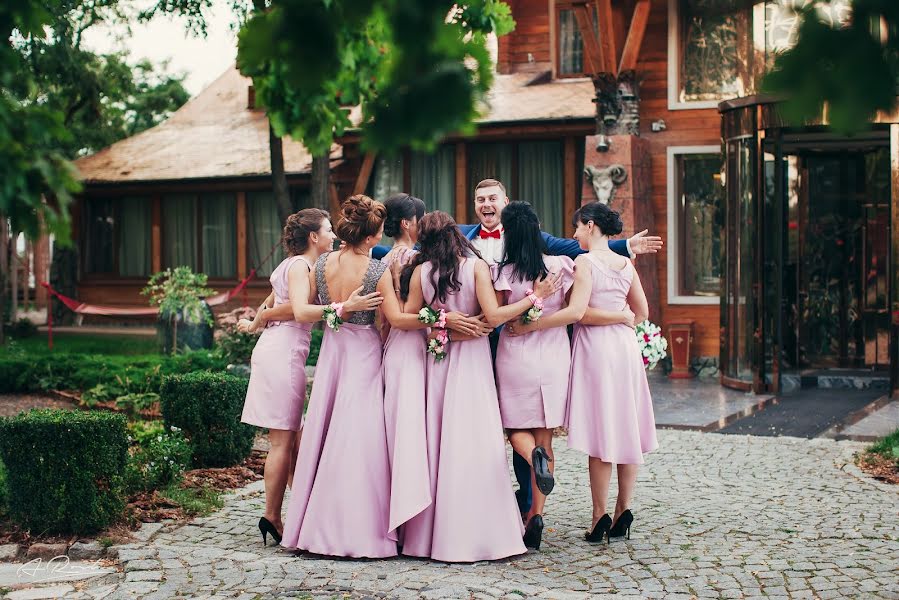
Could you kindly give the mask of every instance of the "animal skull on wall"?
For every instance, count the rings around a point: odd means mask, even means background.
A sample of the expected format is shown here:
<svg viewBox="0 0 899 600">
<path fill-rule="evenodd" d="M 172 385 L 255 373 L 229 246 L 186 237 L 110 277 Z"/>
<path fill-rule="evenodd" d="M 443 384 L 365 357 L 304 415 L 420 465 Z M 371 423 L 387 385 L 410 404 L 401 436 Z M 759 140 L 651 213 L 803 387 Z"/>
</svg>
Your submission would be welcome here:
<svg viewBox="0 0 899 600">
<path fill-rule="evenodd" d="M 614 196 L 615 189 L 627 180 L 627 173 L 625 167 L 619 164 L 615 164 L 604 168 L 599 168 L 589 165 L 585 167 L 584 172 L 585 176 L 592 186 L 597 199 L 602 204 L 609 205 Z"/>
</svg>

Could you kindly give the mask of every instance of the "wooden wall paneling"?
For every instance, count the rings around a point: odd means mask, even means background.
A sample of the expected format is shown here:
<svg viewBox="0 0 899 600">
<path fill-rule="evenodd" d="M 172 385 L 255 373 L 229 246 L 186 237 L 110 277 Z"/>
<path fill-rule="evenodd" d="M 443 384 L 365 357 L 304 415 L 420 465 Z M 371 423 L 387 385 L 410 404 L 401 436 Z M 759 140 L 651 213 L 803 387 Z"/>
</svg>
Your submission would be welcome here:
<svg viewBox="0 0 899 600">
<path fill-rule="evenodd" d="M 152 197 L 152 213 L 151 236 L 151 272 L 156 273 L 162 270 L 162 234 L 161 230 L 162 212 L 162 196 L 157 194 Z"/>
<path fill-rule="evenodd" d="M 336 215 L 338 214 L 340 209 L 341 201 L 339 197 L 336 185 L 333 183 L 329 183 L 329 211 L 332 217 L 336 219 Z"/>
<path fill-rule="evenodd" d="M 467 223 L 467 210 L 469 203 L 468 199 L 467 170 L 467 148 L 465 142 L 457 142 L 455 146 L 455 218 L 458 223 Z"/>
<path fill-rule="evenodd" d="M 237 254 L 237 275 L 238 279 L 242 280 L 248 275 L 247 264 L 248 255 L 247 238 L 247 227 L 248 223 L 247 216 L 247 211 L 246 192 L 240 191 L 235 194 L 237 199 L 236 212 Z"/>
<path fill-rule="evenodd" d="M 563 209 L 564 235 L 570 238 L 573 234 L 573 227 L 570 222 L 571 217 L 577 208 L 576 204 L 577 182 L 577 159 L 576 144 L 577 138 L 571 137 L 564 138 L 563 153 L 563 176 Z"/>
</svg>

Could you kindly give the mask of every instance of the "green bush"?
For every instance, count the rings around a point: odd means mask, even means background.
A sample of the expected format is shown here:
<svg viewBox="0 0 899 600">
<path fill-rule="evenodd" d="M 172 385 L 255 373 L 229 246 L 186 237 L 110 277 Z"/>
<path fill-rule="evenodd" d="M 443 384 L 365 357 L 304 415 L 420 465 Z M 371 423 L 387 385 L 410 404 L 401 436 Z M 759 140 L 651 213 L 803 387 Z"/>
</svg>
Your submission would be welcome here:
<svg viewBox="0 0 899 600">
<path fill-rule="evenodd" d="M 311 333 L 311 337 L 310 352 L 306 364 L 312 366 L 317 365 L 318 358 L 323 335 L 323 329 L 313 329 Z"/>
<path fill-rule="evenodd" d="M 54 389 L 66 390 L 91 391 L 86 401 L 91 402 L 111 400 L 127 394 L 159 393 L 164 376 L 202 370 L 223 370 L 227 364 L 216 352 L 200 351 L 172 356 L 150 355 L 136 356 L 88 355 L 73 353 L 64 353 L 36 356 L 23 352 L 11 352 L 0 356 L 0 393 L 24 393 Z"/>
<path fill-rule="evenodd" d="M 38 328 L 33 322 L 25 318 L 20 318 L 14 323 L 7 325 L 9 336 L 15 339 L 25 339 L 36 336 L 38 333 Z"/>
<path fill-rule="evenodd" d="M 0 462 L 0 515 L 5 515 L 8 510 L 8 502 L 9 498 L 8 489 L 8 475 L 5 466 L 1 460 Z"/>
<path fill-rule="evenodd" d="M 135 443 L 131 448 L 125 476 L 125 486 L 128 494 L 159 489 L 178 482 L 191 461 L 191 448 L 185 437 L 178 428 L 166 428 L 157 420 L 145 427 L 141 424 L 129 425 L 129 433 Z"/>
<path fill-rule="evenodd" d="M 194 465 L 198 467 L 223 467 L 238 464 L 250 454 L 255 434 L 255 428 L 240 421 L 248 384 L 248 379 L 230 375 L 204 372 L 165 377 L 161 391 L 161 408 L 166 426 L 174 426 L 183 430 L 191 445 Z"/>
<path fill-rule="evenodd" d="M 122 475 L 127 464 L 128 446 L 125 417 L 113 413 L 38 409 L 0 420 L 0 455 L 7 468 L 10 516 L 16 523 L 35 532 L 85 533 L 101 529 L 121 518 L 125 506 Z"/>
</svg>

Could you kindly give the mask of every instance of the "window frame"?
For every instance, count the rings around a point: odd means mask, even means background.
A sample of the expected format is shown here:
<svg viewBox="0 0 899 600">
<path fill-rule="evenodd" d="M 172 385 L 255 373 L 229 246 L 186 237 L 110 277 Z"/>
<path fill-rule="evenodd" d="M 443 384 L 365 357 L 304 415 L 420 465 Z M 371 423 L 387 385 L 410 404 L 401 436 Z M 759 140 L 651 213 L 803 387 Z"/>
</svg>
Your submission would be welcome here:
<svg viewBox="0 0 899 600">
<path fill-rule="evenodd" d="M 204 195 L 211 194 L 215 196 L 216 192 L 174 192 L 169 195 L 182 195 L 192 197 L 195 202 L 194 220 L 195 218 L 194 229 L 197 242 L 195 251 L 196 273 L 205 273 L 205 268 L 203 264 L 203 215 Z M 229 277 L 208 277 L 209 282 L 228 282 L 240 279 L 237 272 L 238 252 L 237 246 L 238 228 L 238 218 L 235 210 L 235 273 Z M 166 230 L 163 217 L 160 224 L 160 238 L 161 242 L 160 265 L 162 270 L 176 267 L 166 264 L 164 248 L 166 244 Z M 237 192 L 226 191 L 221 193 L 233 194 L 236 204 Z M 161 194 L 160 198 L 163 202 L 167 194 Z"/>
<path fill-rule="evenodd" d="M 692 145 L 690 146 L 668 146 L 667 151 L 667 242 L 667 296 L 669 305 L 720 305 L 721 301 L 720 294 L 715 296 L 686 295 L 681 293 L 681 258 L 683 254 L 683 241 L 681 237 L 679 218 L 680 215 L 678 173 L 677 165 L 679 156 L 702 154 L 717 154 L 724 160 L 721 145 Z"/>
<path fill-rule="evenodd" d="M 556 79 L 578 79 L 589 78 L 590 74 L 586 70 L 586 51 L 583 40 L 581 38 L 582 52 L 582 71 L 579 73 L 568 73 L 562 74 L 561 69 L 562 56 L 561 49 L 561 10 L 574 10 L 576 3 L 574 0 L 556 0 L 552 5 L 552 30 L 554 39 L 552 40 L 553 56 L 553 74 Z M 598 13 L 595 3 L 590 3 L 588 7 L 592 9 L 594 24 L 597 30 L 597 37 L 599 36 L 598 25 Z"/>
</svg>

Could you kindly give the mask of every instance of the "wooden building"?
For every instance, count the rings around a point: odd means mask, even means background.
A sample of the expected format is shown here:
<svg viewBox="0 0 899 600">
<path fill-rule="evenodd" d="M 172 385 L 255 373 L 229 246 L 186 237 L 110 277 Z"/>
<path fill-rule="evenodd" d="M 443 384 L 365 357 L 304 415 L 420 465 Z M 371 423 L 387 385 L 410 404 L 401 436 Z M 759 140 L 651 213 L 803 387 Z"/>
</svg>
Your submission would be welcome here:
<svg viewBox="0 0 899 600">
<path fill-rule="evenodd" d="M 647 227 L 666 240 L 664 252 L 636 261 L 651 301 L 651 318 L 658 323 L 693 321 L 693 355 L 721 363 L 723 384 L 759 392 L 782 389 L 785 379 L 818 369 L 854 368 L 892 375 L 892 388 L 899 388 L 899 192 L 899 130 L 894 120 L 884 118 L 868 137 L 850 142 L 817 127 L 791 129 L 779 123 L 773 103 L 756 95 L 758 82 L 776 52 L 795 42 L 796 19 L 789 7 L 814 1 L 711 2 L 707 0 L 507 0 L 516 21 L 516 31 L 497 40 L 497 78 L 475 136 L 447 138 L 433 154 L 404 151 L 395 156 L 363 155 L 356 132 L 345 134 L 332 154 L 332 183 L 338 199 L 362 190 L 379 199 L 402 189 L 423 198 L 429 208 L 450 211 L 460 223 L 473 221 L 473 185 L 491 176 L 505 182 L 512 198 L 532 202 L 551 234 L 570 235 L 570 214 L 583 202 L 600 197 L 623 215 L 628 233 Z M 262 113 L 247 108 L 247 81 L 231 70 L 162 125 L 77 162 L 87 184 L 75 221 L 83 256 L 79 295 L 85 301 L 143 302 L 136 294 L 148 273 L 182 261 L 208 273 L 216 288 L 236 283 L 275 237 L 277 226 L 268 177 L 267 124 Z M 308 155 L 297 143 L 284 142 L 295 206 L 303 206 L 310 165 Z M 822 15 L 837 22 L 847 17 L 848 0 L 835 0 L 821 7 Z M 811 251 L 822 239 L 843 241 L 840 252 Z"/>
</svg>

